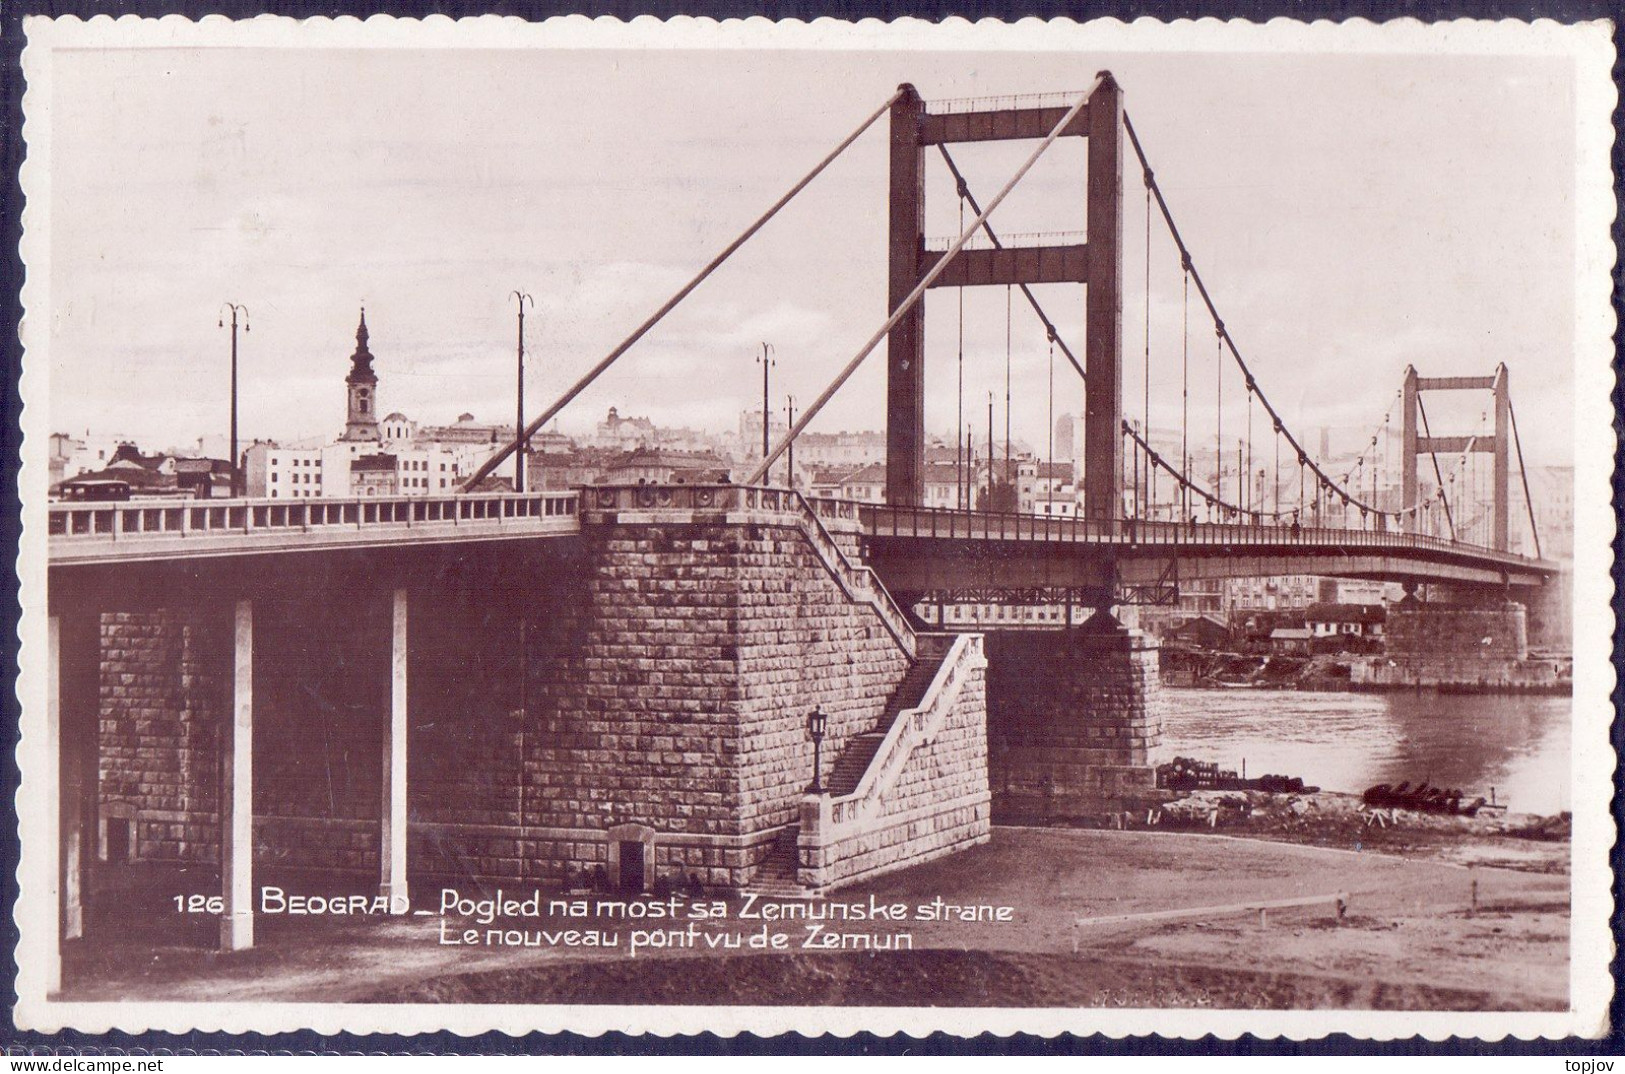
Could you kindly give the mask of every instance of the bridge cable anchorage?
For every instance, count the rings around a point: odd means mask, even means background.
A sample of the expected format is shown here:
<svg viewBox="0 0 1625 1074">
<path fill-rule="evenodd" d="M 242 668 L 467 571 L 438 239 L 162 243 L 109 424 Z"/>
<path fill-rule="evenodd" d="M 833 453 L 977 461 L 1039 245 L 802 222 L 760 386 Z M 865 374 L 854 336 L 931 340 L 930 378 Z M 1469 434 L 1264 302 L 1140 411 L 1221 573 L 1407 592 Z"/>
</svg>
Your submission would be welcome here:
<svg viewBox="0 0 1625 1074">
<path fill-rule="evenodd" d="M 1257 522 L 1262 518 L 1260 512 L 1246 510 L 1225 500 L 1219 495 L 1196 484 L 1185 473 L 1171 465 L 1144 441 L 1128 421 L 1124 420 L 1122 424 L 1122 434 L 1130 438 L 1137 449 L 1145 452 L 1152 464 L 1167 472 L 1182 488 L 1203 498 L 1210 510 L 1218 509 L 1236 516 L 1250 516 Z"/>
<path fill-rule="evenodd" d="M 1023 283 L 1017 286 L 1045 328 L 1049 340 L 1059 344 L 1063 352 L 1080 377 L 1086 379 L 1086 372 L 1079 359 L 1059 336 L 1058 329 L 1042 308 L 1028 285 Z M 975 197 L 944 143 L 938 143 L 937 148 L 954 178 L 962 202 L 968 202 L 973 213 L 980 214 L 981 210 Z M 1004 245 L 989 223 L 984 223 L 983 229 L 994 249 L 1005 249 Z M 961 318 L 963 311 L 963 287 L 957 289 L 961 296 Z M 961 231 L 963 231 L 963 203 L 961 209 Z"/>
<path fill-rule="evenodd" d="M 494 454 L 464 483 L 461 491 L 470 491 L 494 471 L 524 442 L 532 438 L 543 426 L 563 409 L 681 302 L 821 173 L 870 127 L 884 115 L 905 92 L 901 87 L 844 139 L 810 171 L 718 254 L 654 313 L 602 359 L 538 417 L 516 433 L 512 441 Z"/>
<path fill-rule="evenodd" d="M 748 485 L 757 483 L 772 463 L 816 416 L 881 341 L 920 300 L 930 286 L 950 265 L 973 235 L 981 228 L 992 213 L 1083 110 L 1104 79 L 1098 75 L 1088 91 L 1081 95 L 988 205 L 921 279 L 881 326 L 849 361 L 774 448 L 771 454 L 742 482 Z"/>
<path fill-rule="evenodd" d="M 1181 254 L 1184 265 L 1196 284 L 1199 295 L 1210 312 L 1223 345 L 1228 349 L 1244 376 L 1251 376 L 1251 372 L 1219 315 L 1215 304 L 1191 257 L 1190 253 L 1175 223 L 1165 197 L 1156 179 L 1129 115 L 1125 109 L 1123 123 L 1131 145 L 1144 171 L 1164 221 Z M 1260 403 L 1281 429 L 1282 434 L 1297 453 L 1301 466 L 1307 465 L 1320 479 L 1331 480 L 1316 461 L 1310 458 L 1301 443 L 1285 424 L 1265 393 L 1260 388 L 1258 395 Z M 1374 506 L 1359 500 L 1358 496 L 1338 487 L 1338 492 L 1363 511 L 1377 511 Z"/>
<path fill-rule="evenodd" d="M 1507 396 L 1508 409 L 1513 438 L 1531 531 L 1537 559 L 1543 559 L 1536 521 L 1531 498 L 1520 440 L 1517 429 L 1515 411 L 1508 391 Z"/>
</svg>

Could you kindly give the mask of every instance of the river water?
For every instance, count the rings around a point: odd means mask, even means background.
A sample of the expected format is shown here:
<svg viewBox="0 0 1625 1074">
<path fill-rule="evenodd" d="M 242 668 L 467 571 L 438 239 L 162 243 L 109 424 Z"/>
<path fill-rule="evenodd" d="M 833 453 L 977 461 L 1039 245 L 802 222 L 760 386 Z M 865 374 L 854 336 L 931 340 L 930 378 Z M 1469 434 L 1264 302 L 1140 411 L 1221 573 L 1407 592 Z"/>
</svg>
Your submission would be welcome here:
<svg viewBox="0 0 1625 1074">
<path fill-rule="evenodd" d="M 1514 811 L 1547 814 L 1570 809 L 1570 697 L 1467 695 L 1403 692 L 1387 694 L 1164 688 L 1167 703 L 1159 762 L 1183 755 L 1240 770 L 1244 758 L 1249 777 L 1272 773 L 1295 776 L 1328 790 L 1359 792 L 1374 784 L 1425 781 L 1488 797 L 1491 791 Z"/>
</svg>

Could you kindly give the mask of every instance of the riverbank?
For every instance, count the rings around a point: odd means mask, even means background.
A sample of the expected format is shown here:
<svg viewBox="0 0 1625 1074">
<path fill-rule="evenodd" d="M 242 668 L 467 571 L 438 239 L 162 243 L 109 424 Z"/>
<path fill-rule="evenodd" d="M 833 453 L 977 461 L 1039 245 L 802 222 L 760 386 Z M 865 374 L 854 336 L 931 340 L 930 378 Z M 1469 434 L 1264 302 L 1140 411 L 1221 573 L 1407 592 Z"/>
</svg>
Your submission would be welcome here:
<svg viewBox="0 0 1625 1074">
<path fill-rule="evenodd" d="M 1437 694 L 1467 696 L 1511 696 L 1572 697 L 1572 682 L 1534 683 L 1507 683 L 1455 680 L 1416 682 L 1359 682 L 1332 676 L 1304 676 L 1295 678 L 1249 683 L 1240 686 L 1212 680 L 1165 679 L 1163 685 L 1183 689 L 1224 691 L 1233 690 L 1298 691 L 1320 693 L 1375 694 Z"/>
<path fill-rule="evenodd" d="M 1465 866 L 1483 866 L 1551 875 L 1566 875 L 1570 869 L 1570 814 L 1541 815 L 1482 809 L 1477 816 L 1431 814 L 1413 810 L 1368 808 L 1359 795 L 1325 791 L 1303 794 L 1277 794 L 1255 791 L 1196 791 L 1155 810 L 1124 816 L 1124 827 L 1244 837 L 1353 851 L 1372 851 Z"/>
</svg>

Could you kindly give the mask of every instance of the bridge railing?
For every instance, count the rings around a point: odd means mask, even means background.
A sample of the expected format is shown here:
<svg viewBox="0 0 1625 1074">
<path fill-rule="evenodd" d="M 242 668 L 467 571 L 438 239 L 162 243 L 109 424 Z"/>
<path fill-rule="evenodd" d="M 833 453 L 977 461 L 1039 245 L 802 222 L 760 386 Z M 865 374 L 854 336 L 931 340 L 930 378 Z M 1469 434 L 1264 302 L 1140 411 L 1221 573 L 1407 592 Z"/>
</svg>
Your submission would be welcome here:
<svg viewBox="0 0 1625 1074">
<path fill-rule="evenodd" d="M 578 493 L 571 490 L 524 493 L 502 493 L 436 497 L 316 498 L 305 500 L 256 499 L 220 501 L 192 500 L 49 505 L 48 534 L 52 542 L 99 541 L 161 537 L 247 535 L 278 532 L 468 524 L 493 521 L 574 517 L 578 512 Z"/>
<path fill-rule="evenodd" d="M 1466 554 L 1521 567 L 1538 562 L 1517 554 L 1421 534 L 1335 527 L 1239 523 L 1194 523 L 1056 516 L 1019 512 L 985 512 L 903 505 L 859 504 L 856 509 L 868 535 L 925 538 L 1211 547 L 1272 544 L 1287 547 L 1353 549 L 1401 549 Z"/>
</svg>

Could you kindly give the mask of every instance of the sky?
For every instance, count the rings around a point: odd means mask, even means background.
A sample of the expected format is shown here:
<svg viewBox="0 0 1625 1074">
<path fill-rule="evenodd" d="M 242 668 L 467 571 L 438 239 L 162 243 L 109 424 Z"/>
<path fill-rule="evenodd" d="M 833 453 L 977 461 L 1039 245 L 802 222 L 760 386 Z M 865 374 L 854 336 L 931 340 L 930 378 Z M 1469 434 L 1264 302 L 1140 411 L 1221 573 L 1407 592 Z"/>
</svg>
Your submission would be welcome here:
<svg viewBox="0 0 1625 1074">
<path fill-rule="evenodd" d="M 1369 428 L 1382 421 L 1409 363 L 1428 376 L 1486 374 L 1505 361 L 1530 464 L 1569 462 L 1571 413 L 1575 354 L 1575 86 L 1572 60 L 1537 56 L 918 51 L 154 48 L 58 50 L 52 75 L 50 415 L 53 430 L 129 434 L 151 447 L 182 445 L 228 427 L 228 332 L 216 325 L 224 301 L 246 304 L 252 331 L 240 338 L 242 438 L 332 437 L 344 427 L 344 373 L 365 302 L 382 408 L 436 424 L 467 410 L 486 420 L 512 420 L 515 288 L 529 292 L 527 394 L 532 415 L 607 352 L 906 80 L 928 100 L 1078 90 L 1110 67 L 1194 259 L 1261 387 L 1312 446 L 1317 427 Z M 774 344 L 773 399 L 811 400 L 885 319 L 886 133 L 883 119 L 740 252 L 562 414 L 561 430 L 585 431 L 611 406 L 666 424 L 732 430 L 743 407 L 760 407 L 759 345 Z M 1042 445 L 1048 415 L 1080 410 L 1081 384 L 1058 358 L 1052 395 L 1043 331 L 1017 295 L 1007 324 L 1004 287 L 964 292 L 966 408 L 984 430 L 989 390 L 1003 426 L 1008 335 L 1015 437 Z M 1143 408 L 1148 303 L 1152 425 L 1178 427 L 1185 318 L 1177 256 L 1154 221 L 1147 303 L 1144 189 L 1132 158 L 1125 166 L 1124 364 L 1127 411 Z M 1002 234 L 1082 230 L 1084 143 L 1059 141 L 992 218 Z M 957 411 L 958 294 L 938 288 L 927 297 L 927 428 L 948 435 Z M 884 425 L 883 345 L 810 427 L 824 432 Z M 1211 321 L 1190 306 L 1191 438 L 1212 437 L 1215 360 Z M 986 202 L 1032 149 L 1032 142 L 955 148 L 972 188 Z M 951 238 L 959 210 L 944 166 L 927 159 L 927 235 Z M 1049 284 L 1037 292 L 1075 352 L 1083 354 L 1083 288 Z M 1488 398 L 1429 399 L 1435 432 L 1474 432 Z M 1225 375 L 1227 440 L 1245 421 L 1245 396 L 1233 367 Z"/>
</svg>

